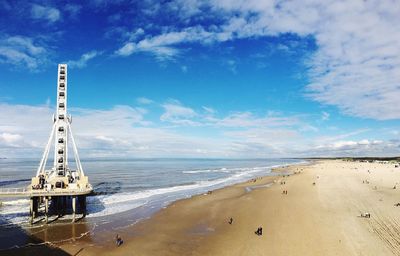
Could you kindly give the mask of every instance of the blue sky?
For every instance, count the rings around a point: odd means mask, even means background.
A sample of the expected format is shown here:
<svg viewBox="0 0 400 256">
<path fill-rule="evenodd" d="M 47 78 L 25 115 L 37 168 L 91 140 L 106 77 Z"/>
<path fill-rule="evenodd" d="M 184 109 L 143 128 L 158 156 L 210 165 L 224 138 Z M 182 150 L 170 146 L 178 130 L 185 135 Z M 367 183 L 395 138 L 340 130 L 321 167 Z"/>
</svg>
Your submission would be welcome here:
<svg viewBox="0 0 400 256">
<path fill-rule="evenodd" d="M 399 155 L 400 111 L 398 101 L 400 94 L 400 27 L 400 4 L 394 1 L 324 1 L 255 1 L 206 0 L 136 1 L 33 1 L 29 2 L 3 0 L 0 4 L 0 156 L 13 157 L 40 157 L 51 127 L 51 118 L 55 104 L 57 63 L 68 63 L 69 108 L 73 116 L 73 126 L 78 146 L 84 157 L 226 157 L 231 158 L 372 155 Z"/>
</svg>

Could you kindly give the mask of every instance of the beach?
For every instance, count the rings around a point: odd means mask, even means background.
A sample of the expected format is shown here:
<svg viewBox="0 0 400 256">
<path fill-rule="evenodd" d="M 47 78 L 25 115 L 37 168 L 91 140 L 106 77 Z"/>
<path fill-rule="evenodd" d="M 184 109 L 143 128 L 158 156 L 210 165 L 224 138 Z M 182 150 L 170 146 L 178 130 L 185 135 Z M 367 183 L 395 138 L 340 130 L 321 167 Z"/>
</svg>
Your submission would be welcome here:
<svg viewBox="0 0 400 256">
<path fill-rule="evenodd" d="M 400 255 L 400 208 L 394 205 L 399 202 L 400 188 L 393 188 L 400 179 L 400 169 L 391 163 L 350 162 L 339 160 L 318 160 L 308 164 L 296 165 L 274 169 L 275 176 L 262 177 L 207 193 L 176 201 L 148 218 L 134 225 L 121 229 L 104 231 L 103 239 L 92 241 L 84 238 L 55 245 L 60 249 L 72 255 Z M 124 242 L 121 246 L 117 247 L 114 240 L 117 233 L 123 238 Z M 263 227 L 262 235 L 254 234 L 258 227 Z M 360 216 L 369 212 L 370 218 Z M 228 224 L 231 217 L 232 223 Z"/>
<path fill-rule="evenodd" d="M 115 233 L 109 232 L 110 239 L 102 244 L 88 247 L 66 244 L 60 247 L 69 253 L 74 254 L 80 250 L 79 255 L 400 255 L 400 228 L 399 224 L 400 208 L 393 205 L 399 201 L 399 190 L 393 188 L 400 178 L 400 170 L 392 164 L 349 162 L 338 160 L 328 161 L 317 161 L 309 165 L 280 168 L 273 171 L 293 174 L 274 177 L 265 177 L 214 191 L 210 194 L 199 195 L 188 199 L 177 201 L 154 215 L 149 219 L 119 232 L 124 239 L 124 244 L 118 248 L 114 242 Z M 260 225 L 263 229 L 263 233 L 260 237 L 254 233 Z M 359 217 L 364 212 L 370 213 L 370 218 Z M 232 224 L 228 223 L 230 217 L 234 218 Z M 283 190 L 288 190 L 287 194 L 282 194 Z"/>
</svg>

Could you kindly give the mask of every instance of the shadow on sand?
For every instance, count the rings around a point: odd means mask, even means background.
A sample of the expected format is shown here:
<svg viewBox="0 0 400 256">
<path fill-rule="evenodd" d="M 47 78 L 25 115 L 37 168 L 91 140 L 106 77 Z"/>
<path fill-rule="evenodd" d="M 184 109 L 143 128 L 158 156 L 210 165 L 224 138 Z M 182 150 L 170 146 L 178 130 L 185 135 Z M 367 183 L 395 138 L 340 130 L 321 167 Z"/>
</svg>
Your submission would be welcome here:
<svg viewBox="0 0 400 256">
<path fill-rule="evenodd" d="M 22 256 L 45 255 L 66 256 L 71 255 L 58 248 L 53 247 L 48 244 L 44 243 L 44 241 L 40 239 L 30 235 L 24 230 L 21 227 L 7 223 L 2 222 L 0 229 L 0 255 L 3 256 Z"/>
<path fill-rule="evenodd" d="M 22 227 L 18 225 L 13 224 L 9 221 L 13 215 L 9 213 L 5 219 L 0 219 L 0 256 L 5 255 L 9 256 L 18 255 L 25 255 L 29 256 L 42 255 L 54 255 L 59 256 L 70 255 L 70 254 L 52 245 L 55 244 L 61 244 L 66 241 L 74 241 L 79 239 L 83 239 L 90 241 L 90 235 L 91 225 L 79 216 L 75 223 L 71 223 L 71 219 L 60 219 L 56 216 L 49 218 L 49 223 L 45 224 L 41 217 L 37 218 L 36 223 L 31 226 L 27 225 Z M 74 253 L 74 255 L 79 255 L 82 249 L 79 251 Z M 67 212 L 69 214 L 69 208 Z"/>
</svg>

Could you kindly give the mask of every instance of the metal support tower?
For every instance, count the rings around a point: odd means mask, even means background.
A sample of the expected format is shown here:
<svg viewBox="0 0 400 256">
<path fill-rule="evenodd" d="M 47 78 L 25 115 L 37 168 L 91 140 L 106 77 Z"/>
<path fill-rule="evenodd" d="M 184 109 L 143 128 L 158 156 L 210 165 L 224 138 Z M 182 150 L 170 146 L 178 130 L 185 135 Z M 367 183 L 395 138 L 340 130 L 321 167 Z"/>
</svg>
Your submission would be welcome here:
<svg viewBox="0 0 400 256">
<path fill-rule="evenodd" d="M 59 64 L 58 67 L 57 92 L 57 107 L 56 114 L 53 118 L 53 127 L 39 166 L 37 171 L 36 176 L 45 175 L 50 179 L 55 179 L 58 177 L 68 177 L 68 179 L 72 181 L 84 176 L 84 172 L 80 160 L 74 138 L 72 134 L 71 127 L 72 118 L 67 111 L 67 64 Z M 76 170 L 70 170 L 68 163 L 68 150 L 69 138 L 71 139 L 74 156 L 76 163 Z M 54 163 L 51 170 L 45 170 L 53 138 L 54 138 Z"/>
</svg>

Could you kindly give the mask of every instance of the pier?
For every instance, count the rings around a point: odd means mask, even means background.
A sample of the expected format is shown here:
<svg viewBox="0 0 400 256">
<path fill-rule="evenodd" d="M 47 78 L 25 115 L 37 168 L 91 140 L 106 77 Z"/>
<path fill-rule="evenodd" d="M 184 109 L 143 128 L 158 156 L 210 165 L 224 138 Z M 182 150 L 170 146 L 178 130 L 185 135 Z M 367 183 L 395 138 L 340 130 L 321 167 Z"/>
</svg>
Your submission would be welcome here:
<svg viewBox="0 0 400 256">
<path fill-rule="evenodd" d="M 9 197 L 26 197 L 30 198 L 30 222 L 34 223 L 44 220 L 47 224 L 52 216 L 56 216 L 53 220 L 65 215 L 68 209 L 72 209 L 72 221 L 75 222 L 78 213 L 82 218 L 86 216 L 86 196 L 92 193 L 93 189 L 86 176 L 83 170 L 71 128 L 72 119 L 67 110 L 67 64 L 58 64 L 57 89 L 57 108 L 56 113 L 53 117 L 53 126 L 41 160 L 35 176 L 31 180 L 31 184 L 25 188 L 9 188 L 0 190 L 0 198 Z M 69 146 L 71 146 L 73 151 L 73 156 L 75 160 L 75 167 L 73 170 L 69 164 Z M 54 161 L 51 168 L 47 168 L 47 159 L 52 148 L 54 151 Z M 50 205 L 52 209 L 50 212 Z"/>
</svg>

